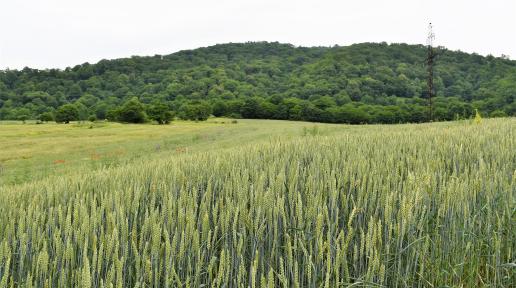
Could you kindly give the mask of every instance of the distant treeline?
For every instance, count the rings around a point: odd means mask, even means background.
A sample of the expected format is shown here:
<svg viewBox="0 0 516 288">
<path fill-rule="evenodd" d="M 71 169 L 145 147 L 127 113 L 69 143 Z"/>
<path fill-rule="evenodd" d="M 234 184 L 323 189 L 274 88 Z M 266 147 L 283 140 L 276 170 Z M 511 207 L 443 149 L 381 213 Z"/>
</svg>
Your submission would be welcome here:
<svg viewBox="0 0 516 288">
<path fill-rule="evenodd" d="M 187 119 L 204 120 L 210 115 L 232 117 L 299 120 L 342 123 L 383 123 L 420 122 L 428 120 L 426 96 L 426 72 L 424 64 L 426 48 L 420 45 L 373 43 L 358 44 L 345 47 L 297 47 L 286 44 L 259 42 L 258 43 L 224 44 L 180 52 L 165 56 L 141 57 L 101 61 L 96 64 L 87 63 L 63 70 L 41 70 L 29 69 L 0 71 L 0 119 L 36 119 L 65 121 L 69 120 L 106 119 L 125 122 L 140 122 L 151 120 L 166 123 L 175 116 Z M 435 82 L 437 96 L 434 101 L 434 120 L 448 120 L 471 117 L 476 108 L 483 116 L 516 116 L 516 61 L 488 56 L 446 50 L 442 48 L 437 59 Z"/>
</svg>

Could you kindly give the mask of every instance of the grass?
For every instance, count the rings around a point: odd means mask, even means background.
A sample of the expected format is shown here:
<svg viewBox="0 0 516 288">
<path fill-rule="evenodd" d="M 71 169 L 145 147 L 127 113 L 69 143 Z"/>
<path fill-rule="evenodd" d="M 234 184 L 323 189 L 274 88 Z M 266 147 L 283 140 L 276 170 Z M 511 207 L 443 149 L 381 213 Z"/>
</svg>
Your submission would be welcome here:
<svg viewBox="0 0 516 288">
<path fill-rule="evenodd" d="M 140 158 L 150 159 L 167 155 L 234 147 L 242 144 L 265 140 L 275 137 L 287 138 L 299 135 L 307 127 L 315 127 L 314 124 L 283 121 L 253 120 L 240 120 L 233 124 L 231 119 L 215 118 L 205 122 L 177 121 L 170 125 L 132 125 L 113 123 L 76 123 L 67 125 L 51 123 L 43 124 L 0 121 L 0 137 L 2 144 L 0 151 L 0 184 L 18 184 L 45 178 L 51 175 L 63 175 L 85 170 L 95 170 L 103 167 L 123 165 Z M 316 124 L 326 129 L 326 133 L 335 133 L 343 129 L 343 125 Z"/>
<path fill-rule="evenodd" d="M 515 118 L 484 119 L 481 124 L 457 122 L 410 125 L 375 125 L 371 126 L 319 125 L 278 121 L 241 121 L 234 126 L 217 123 L 177 123 L 196 126 L 183 135 L 191 148 L 188 153 L 156 152 L 155 156 L 136 158 L 123 165 L 80 170 L 74 175 L 54 175 L 21 184 L 0 186 L 0 237 L 0 287 L 18 286 L 55 287 L 433 287 L 511 287 L 516 281 L 514 249 L 516 245 L 515 184 Z M 138 126 L 130 126 L 121 139 L 137 134 Z M 155 143 L 148 138 L 141 143 Z M 130 146 L 134 139 L 122 145 Z"/>
</svg>

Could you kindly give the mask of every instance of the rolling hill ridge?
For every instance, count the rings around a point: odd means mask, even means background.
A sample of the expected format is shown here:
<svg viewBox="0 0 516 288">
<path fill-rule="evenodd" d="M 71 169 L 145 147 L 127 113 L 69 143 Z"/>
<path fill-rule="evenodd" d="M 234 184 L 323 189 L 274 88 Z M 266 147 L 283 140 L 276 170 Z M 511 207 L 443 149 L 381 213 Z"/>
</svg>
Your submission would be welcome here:
<svg viewBox="0 0 516 288">
<path fill-rule="evenodd" d="M 426 47 L 422 45 L 365 43 L 342 47 L 297 47 L 287 44 L 260 42 L 222 44 L 164 55 L 106 60 L 93 64 L 87 63 L 63 70 L 52 69 L 44 70 L 26 69 L 0 71 L 0 119 L 34 119 L 45 113 L 52 113 L 59 107 L 68 103 L 76 105 L 83 119 L 93 116 L 98 119 L 109 118 L 122 103 L 135 98 L 145 107 L 157 103 L 164 105 L 178 116 L 187 119 L 192 118 L 191 114 L 200 113 L 234 117 L 299 120 L 342 123 L 390 123 L 426 121 L 426 72 L 424 64 Z M 448 120 L 470 117 L 477 108 L 482 115 L 499 116 L 516 116 L 516 61 L 449 50 L 442 48 L 436 64 L 435 83 L 436 87 L 435 120 Z"/>
</svg>

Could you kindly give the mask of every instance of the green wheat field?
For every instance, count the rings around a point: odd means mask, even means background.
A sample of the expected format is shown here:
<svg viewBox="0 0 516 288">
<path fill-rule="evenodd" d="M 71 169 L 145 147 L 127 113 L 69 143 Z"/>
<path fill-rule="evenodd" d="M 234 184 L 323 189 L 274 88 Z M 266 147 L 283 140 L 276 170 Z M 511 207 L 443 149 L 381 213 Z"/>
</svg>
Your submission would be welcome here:
<svg viewBox="0 0 516 288">
<path fill-rule="evenodd" d="M 41 124 L 0 122 L 0 287 L 514 287 L 516 282 L 516 134 L 516 118 L 484 119 L 479 123 L 467 121 L 421 124 L 353 126 L 280 121 L 214 119 L 201 123 L 177 121 L 170 125 L 126 125 L 110 123 Z"/>
</svg>

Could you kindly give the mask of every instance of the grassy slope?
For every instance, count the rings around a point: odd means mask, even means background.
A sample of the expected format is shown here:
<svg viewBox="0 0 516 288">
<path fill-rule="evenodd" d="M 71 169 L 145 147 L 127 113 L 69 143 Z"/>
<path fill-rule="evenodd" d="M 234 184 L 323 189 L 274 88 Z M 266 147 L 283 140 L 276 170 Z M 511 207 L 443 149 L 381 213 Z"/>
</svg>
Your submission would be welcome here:
<svg viewBox="0 0 516 288">
<path fill-rule="evenodd" d="M 52 175 L 96 169 L 101 167 L 124 164 L 139 158 L 149 159 L 167 155 L 226 148 L 276 137 L 285 138 L 302 135 L 304 127 L 310 128 L 317 124 L 319 134 L 328 134 L 347 129 L 351 126 L 268 120 L 239 120 L 235 125 L 232 120 L 220 118 L 202 122 L 177 121 L 170 125 L 126 125 L 115 123 L 97 123 L 90 129 L 91 123 L 63 125 L 52 123 L 37 125 L 33 123 L 22 124 L 18 122 L 0 122 L 0 137 L 2 144 L 0 151 L 0 184 L 25 183 Z"/>
</svg>

